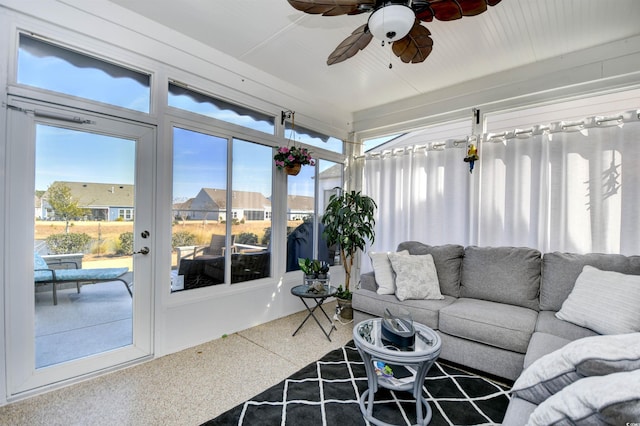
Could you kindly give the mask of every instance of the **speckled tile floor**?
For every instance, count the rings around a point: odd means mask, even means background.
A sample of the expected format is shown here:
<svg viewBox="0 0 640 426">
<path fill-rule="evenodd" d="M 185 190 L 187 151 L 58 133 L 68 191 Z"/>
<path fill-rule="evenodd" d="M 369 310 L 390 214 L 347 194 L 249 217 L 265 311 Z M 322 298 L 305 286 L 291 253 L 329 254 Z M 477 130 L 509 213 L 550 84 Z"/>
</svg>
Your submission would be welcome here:
<svg viewBox="0 0 640 426">
<path fill-rule="evenodd" d="M 291 335 L 306 316 L 306 310 L 298 313 L 148 362 L 24 400 L 0 407 L 0 425 L 66 425 L 198 425 L 216 416 L 280 381 L 331 350 L 342 346 L 352 338 L 352 324 L 336 323 L 337 329 L 331 334 L 332 342 L 328 341 L 314 321 L 310 318 L 295 337 Z M 324 305 L 328 313 L 335 311 L 335 302 Z"/>
</svg>

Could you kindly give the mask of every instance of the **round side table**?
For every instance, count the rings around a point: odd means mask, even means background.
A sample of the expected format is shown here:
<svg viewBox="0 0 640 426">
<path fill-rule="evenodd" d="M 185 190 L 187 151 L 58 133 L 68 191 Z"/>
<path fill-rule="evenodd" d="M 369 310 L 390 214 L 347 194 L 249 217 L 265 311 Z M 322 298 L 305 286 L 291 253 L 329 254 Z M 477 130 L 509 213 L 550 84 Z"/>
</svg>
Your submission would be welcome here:
<svg viewBox="0 0 640 426">
<path fill-rule="evenodd" d="M 416 401 L 416 411 L 417 425 L 426 425 L 431 421 L 432 413 L 427 400 L 423 396 L 422 389 L 426 375 L 433 364 L 439 356 L 441 349 L 441 340 L 435 331 L 420 323 L 413 322 L 416 333 L 414 351 L 400 351 L 383 343 L 381 333 L 381 318 L 362 321 L 354 327 L 353 334 L 355 345 L 364 362 L 368 383 L 368 389 L 361 395 L 360 406 L 363 416 L 371 423 L 381 426 L 394 426 L 373 417 L 374 395 L 380 387 L 398 391 L 407 391 L 411 392 Z M 398 366 L 410 367 L 413 374 L 410 378 L 399 379 L 378 374 L 374 365 L 377 361 Z"/>
</svg>

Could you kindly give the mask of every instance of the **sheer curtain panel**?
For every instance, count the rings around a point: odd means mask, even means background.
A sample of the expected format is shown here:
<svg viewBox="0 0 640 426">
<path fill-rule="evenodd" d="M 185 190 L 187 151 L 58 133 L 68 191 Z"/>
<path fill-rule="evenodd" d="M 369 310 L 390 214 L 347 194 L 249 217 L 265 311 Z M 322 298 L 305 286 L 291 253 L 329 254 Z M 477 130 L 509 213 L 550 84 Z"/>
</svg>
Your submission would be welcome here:
<svg viewBox="0 0 640 426">
<path fill-rule="evenodd" d="M 545 252 L 554 251 L 585 253 L 590 252 L 640 254 L 640 111 L 630 111 L 615 116 L 587 118 L 578 122 L 559 122 L 506 132 L 500 135 L 484 134 L 479 145 L 480 158 L 471 174 L 467 163 L 462 161 L 466 154 L 466 143 L 445 142 L 397 149 L 393 151 L 366 155 L 364 169 L 364 193 L 373 197 L 379 206 L 373 251 L 394 250 L 401 241 L 414 240 L 433 245 L 452 243 L 464 245 L 495 246 L 529 246 Z M 362 270 L 370 270 L 369 261 L 364 261 Z"/>
<path fill-rule="evenodd" d="M 469 190 L 471 179 L 467 164 L 463 162 L 466 146 L 465 142 L 446 142 L 406 148 L 365 156 L 365 182 L 363 192 L 373 198 L 378 205 L 376 224 L 376 239 L 370 251 L 383 251 L 394 250 L 400 242 L 410 240 L 422 241 L 431 244 L 440 244 L 453 243 L 466 244 L 468 238 L 470 213 Z M 362 270 L 366 270 L 369 262 L 364 261 Z"/>
</svg>

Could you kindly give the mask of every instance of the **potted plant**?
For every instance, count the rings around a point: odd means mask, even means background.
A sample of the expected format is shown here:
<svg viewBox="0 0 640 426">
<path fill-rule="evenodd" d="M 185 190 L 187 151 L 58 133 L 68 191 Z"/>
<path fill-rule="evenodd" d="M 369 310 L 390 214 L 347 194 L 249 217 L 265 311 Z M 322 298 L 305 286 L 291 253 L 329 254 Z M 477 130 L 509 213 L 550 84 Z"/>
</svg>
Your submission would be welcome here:
<svg viewBox="0 0 640 426">
<path fill-rule="evenodd" d="M 285 170 L 290 175 L 297 175 L 299 172 L 302 165 L 315 165 L 315 161 L 312 157 L 310 152 L 305 148 L 294 146 L 290 148 L 286 146 L 278 148 L 276 155 L 274 157 L 276 167 L 280 170 Z"/>
<path fill-rule="evenodd" d="M 318 273 L 321 268 L 321 262 L 318 260 L 307 258 L 298 258 L 298 264 L 300 269 L 304 274 L 306 279 L 313 279 L 318 278 Z"/>
<path fill-rule="evenodd" d="M 299 266 L 304 275 L 304 283 L 309 286 L 309 290 L 313 292 L 321 292 L 325 291 L 325 285 L 327 282 L 329 267 L 326 263 L 316 259 L 303 258 L 299 258 L 298 261 Z"/>
<path fill-rule="evenodd" d="M 375 223 L 374 212 L 377 206 L 373 199 L 356 191 L 341 191 L 331 196 L 322 218 L 324 228 L 323 235 L 329 245 L 338 245 L 341 261 L 345 271 L 345 285 L 338 288 L 338 303 L 341 308 L 341 316 L 348 319 L 352 318 L 350 282 L 354 257 L 358 250 L 364 250 L 368 240 L 373 243 L 375 236 Z"/>
</svg>

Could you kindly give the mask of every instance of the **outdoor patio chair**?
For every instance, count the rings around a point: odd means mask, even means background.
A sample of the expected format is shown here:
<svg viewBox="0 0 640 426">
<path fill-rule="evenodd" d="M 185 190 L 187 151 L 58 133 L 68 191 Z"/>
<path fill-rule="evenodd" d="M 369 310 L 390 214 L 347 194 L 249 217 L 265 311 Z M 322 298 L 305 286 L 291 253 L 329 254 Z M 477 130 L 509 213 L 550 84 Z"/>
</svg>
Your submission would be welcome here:
<svg viewBox="0 0 640 426">
<path fill-rule="evenodd" d="M 63 283 L 76 282 L 78 294 L 80 291 L 80 282 L 93 283 L 119 281 L 123 283 L 132 298 L 132 293 L 131 289 L 132 283 L 128 283 L 123 277 L 129 270 L 129 267 L 113 268 L 75 269 L 57 269 L 59 270 L 50 269 L 48 264 L 39 254 L 34 252 L 34 280 L 36 285 L 43 284 L 52 284 L 54 306 L 57 305 L 57 285 Z"/>
<path fill-rule="evenodd" d="M 212 234 L 211 241 L 209 246 L 194 245 L 190 246 L 180 246 L 175 248 L 177 252 L 177 268 L 180 269 L 181 260 L 186 259 L 191 259 L 191 260 L 205 256 L 211 257 L 220 256 L 224 256 L 226 247 L 225 245 L 226 239 L 225 235 Z M 231 253 L 236 253 L 237 249 L 235 243 L 236 234 L 231 236 Z"/>
</svg>

